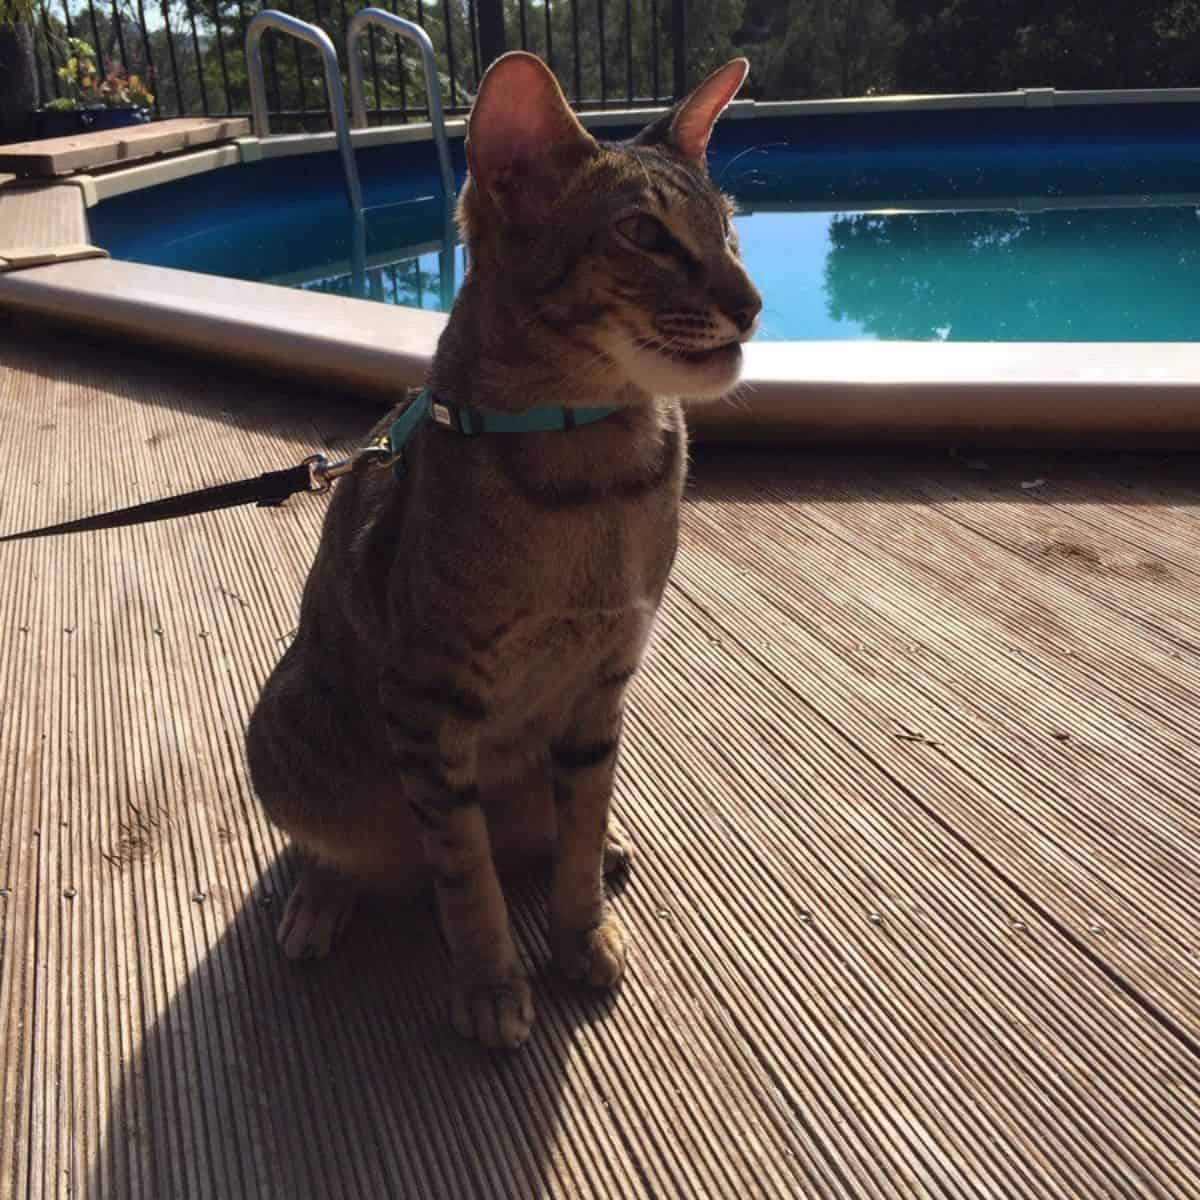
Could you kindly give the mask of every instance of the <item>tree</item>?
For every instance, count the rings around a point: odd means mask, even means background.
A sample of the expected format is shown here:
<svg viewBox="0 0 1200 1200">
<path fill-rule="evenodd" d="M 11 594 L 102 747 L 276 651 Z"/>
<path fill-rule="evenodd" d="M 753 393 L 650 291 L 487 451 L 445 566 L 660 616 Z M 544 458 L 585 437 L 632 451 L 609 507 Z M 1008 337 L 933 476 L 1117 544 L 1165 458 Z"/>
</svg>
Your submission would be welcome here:
<svg viewBox="0 0 1200 1200">
<path fill-rule="evenodd" d="M 781 22 L 777 16 L 773 25 L 751 24 L 767 15 L 747 10 L 746 32 L 768 32 L 757 46 L 746 46 L 754 68 L 750 90 L 759 98 L 852 96 L 884 92 L 890 89 L 904 30 L 896 15 L 894 0 L 790 0 Z"/>
<path fill-rule="evenodd" d="M 28 115 L 38 107 L 38 96 L 32 21 L 34 0 L 0 0 L 0 141 L 24 137 L 27 132 Z"/>
<path fill-rule="evenodd" d="M 1030 86 L 1069 88 L 1192 86 L 1200 85 L 1200 0 L 688 0 L 688 77 L 693 83 L 736 53 L 746 53 L 753 66 L 743 96 L 765 100 L 907 92 L 984 91 Z M 63 61 L 64 6 L 70 8 L 77 34 L 94 43 L 102 56 L 150 79 L 161 114 L 244 111 L 249 107 L 244 47 L 246 22 L 258 6 L 247 0 L 159 0 L 144 9 L 145 0 L 56 1 L 43 11 L 54 44 L 52 64 L 41 48 L 42 80 L 54 87 L 52 67 Z M 663 0 L 502 0 L 507 44 L 527 47 L 551 63 L 569 98 L 615 105 L 670 94 L 673 76 L 672 3 Z M 460 109 L 469 105 L 478 82 L 479 52 L 471 33 L 479 14 L 476 0 L 374 0 L 397 14 L 423 23 L 436 48 L 443 98 Z M 364 50 L 368 106 L 394 121 L 402 110 L 423 116 L 424 94 L 415 52 L 376 30 Z M 308 128 L 321 126 L 325 101 L 320 65 L 313 50 L 269 33 L 263 47 L 271 108 L 309 111 Z M 27 28 L 11 34 L 11 21 L 0 36 L 0 112 L 28 111 L 34 77 L 29 68 Z M 288 0 L 287 10 L 326 29 L 345 58 L 344 20 L 367 0 Z M 36 0 L 0 0 L 0 12 L 29 8 Z M 300 117 L 276 118 L 277 131 L 298 127 Z M 142 33 L 142 13 L 152 14 L 154 27 Z M 12 98 L 18 77 L 25 91 Z"/>
<path fill-rule="evenodd" d="M 980 91 L 1051 85 L 1060 89 L 1135 88 L 1195 85 L 1200 82 L 1200 0 L 896 0 L 896 12 L 907 33 L 897 63 L 897 83 L 900 89 L 918 91 Z"/>
</svg>

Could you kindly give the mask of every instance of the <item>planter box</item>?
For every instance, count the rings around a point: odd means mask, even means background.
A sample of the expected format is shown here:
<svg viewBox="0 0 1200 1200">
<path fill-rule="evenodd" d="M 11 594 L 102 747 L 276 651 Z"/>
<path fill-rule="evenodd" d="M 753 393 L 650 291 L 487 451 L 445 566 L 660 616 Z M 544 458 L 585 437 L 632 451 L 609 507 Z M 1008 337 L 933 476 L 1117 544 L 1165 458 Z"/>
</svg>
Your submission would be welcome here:
<svg viewBox="0 0 1200 1200">
<path fill-rule="evenodd" d="M 69 136 L 82 133 L 95 132 L 132 126 L 148 122 L 151 118 L 150 110 L 145 108 L 95 108 L 69 111 L 51 111 L 41 110 L 33 114 L 34 134 L 35 139 Z"/>
</svg>

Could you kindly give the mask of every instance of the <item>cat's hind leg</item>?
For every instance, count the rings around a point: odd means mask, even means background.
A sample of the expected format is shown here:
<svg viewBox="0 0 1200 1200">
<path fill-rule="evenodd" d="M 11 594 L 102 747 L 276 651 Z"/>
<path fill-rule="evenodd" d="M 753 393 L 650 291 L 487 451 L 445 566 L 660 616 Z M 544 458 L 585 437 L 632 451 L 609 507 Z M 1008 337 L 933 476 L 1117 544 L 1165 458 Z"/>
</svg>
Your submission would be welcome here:
<svg viewBox="0 0 1200 1200">
<path fill-rule="evenodd" d="M 617 879 L 627 874 L 631 868 L 634 855 L 634 846 L 628 835 L 610 815 L 605 838 L 602 862 L 602 869 L 604 877 L 609 880 Z"/>
<path fill-rule="evenodd" d="M 292 891 L 277 931 L 277 940 L 288 958 L 296 960 L 325 958 L 351 917 L 357 887 L 349 877 L 332 868 L 310 860 L 304 868 Z"/>
</svg>

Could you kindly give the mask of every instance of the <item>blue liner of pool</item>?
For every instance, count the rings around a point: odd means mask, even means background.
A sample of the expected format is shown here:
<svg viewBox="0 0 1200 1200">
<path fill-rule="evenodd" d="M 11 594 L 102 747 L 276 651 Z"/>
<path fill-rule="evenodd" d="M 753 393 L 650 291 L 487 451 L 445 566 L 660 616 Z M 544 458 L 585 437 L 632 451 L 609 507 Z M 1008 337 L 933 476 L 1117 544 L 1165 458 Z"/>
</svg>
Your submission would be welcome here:
<svg viewBox="0 0 1200 1200">
<path fill-rule="evenodd" d="M 743 208 L 738 220 L 744 258 L 764 294 L 764 339 L 887 339 L 1001 341 L 1200 341 L 1200 103 L 1143 104 L 916 110 L 726 120 L 718 129 L 710 154 L 710 171 Z M 106 200 L 90 211 L 92 239 L 120 259 L 349 294 L 349 224 L 337 157 L 333 152 L 245 163 Z M 439 308 L 439 254 L 446 237 L 433 147 L 424 141 L 363 149 L 357 155 L 368 213 L 368 299 Z M 614 141 L 636 130 L 598 130 Z M 456 170 L 463 178 L 461 143 L 455 142 Z M 462 252 L 456 249 L 456 279 L 463 277 Z"/>
</svg>

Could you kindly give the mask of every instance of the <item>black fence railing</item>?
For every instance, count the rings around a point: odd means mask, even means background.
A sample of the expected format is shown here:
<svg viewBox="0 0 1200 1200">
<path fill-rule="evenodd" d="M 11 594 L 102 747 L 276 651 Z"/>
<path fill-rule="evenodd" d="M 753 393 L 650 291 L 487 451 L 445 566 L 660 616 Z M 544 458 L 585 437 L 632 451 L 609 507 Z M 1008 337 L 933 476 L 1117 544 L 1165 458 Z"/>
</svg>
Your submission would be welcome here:
<svg viewBox="0 0 1200 1200">
<path fill-rule="evenodd" d="M 376 5 L 421 24 L 434 43 L 446 111 L 461 114 L 469 109 L 483 69 L 501 46 L 532 50 L 553 68 L 572 103 L 582 109 L 661 103 L 682 91 L 686 82 L 685 0 L 375 0 Z M 250 107 L 244 45 L 247 24 L 259 6 L 233 0 L 40 0 L 35 39 L 38 85 L 43 104 L 71 91 L 60 75 L 70 55 L 70 38 L 82 39 L 95 49 L 101 72 L 120 71 L 139 76 L 152 93 L 155 116 L 248 115 Z M 311 47 L 269 32 L 263 41 L 264 67 L 274 129 L 318 128 L 328 124 L 328 100 L 319 61 Z M 427 119 L 419 60 L 401 40 L 373 28 L 368 33 L 364 74 L 369 111 L 380 124 Z M 346 22 L 366 3 L 343 0 L 293 0 L 273 6 L 322 27 L 333 39 L 344 67 Z"/>
</svg>

